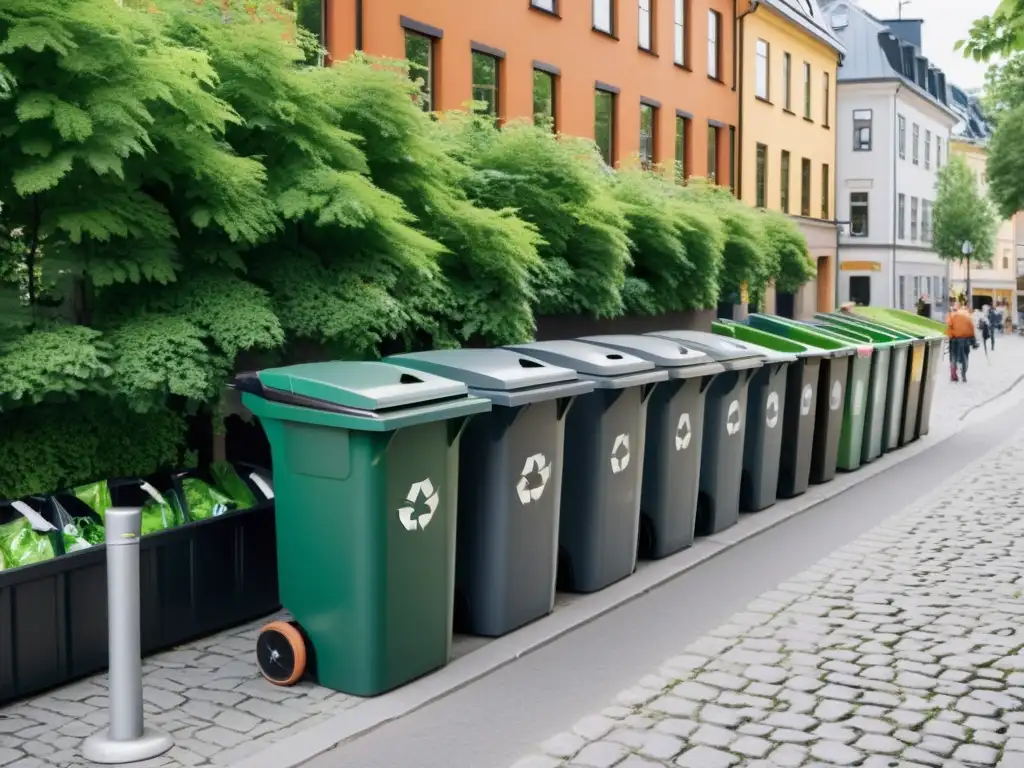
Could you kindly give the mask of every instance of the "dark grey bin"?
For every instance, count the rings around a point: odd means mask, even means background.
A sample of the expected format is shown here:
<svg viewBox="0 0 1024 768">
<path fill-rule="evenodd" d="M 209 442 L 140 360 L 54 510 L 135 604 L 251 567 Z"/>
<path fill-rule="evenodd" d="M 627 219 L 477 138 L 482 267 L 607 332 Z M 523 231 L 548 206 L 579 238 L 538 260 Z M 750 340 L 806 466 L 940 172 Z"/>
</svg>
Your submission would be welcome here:
<svg viewBox="0 0 1024 768">
<path fill-rule="evenodd" d="M 575 397 L 593 391 L 595 385 L 579 378 L 574 370 L 545 363 L 515 351 L 496 349 L 452 349 L 397 355 L 387 359 L 397 364 L 465 383 L 473 395 L 490 399 L 493 409 L 471 420 L 463 432 L 460 454 L 456 560 L 455 625 L 457 631 L 492 637 L 503 635 L 553 611 L 557 571 L 559 517 L 565 419 Z"/>
<path fill-rule="evenodd" d="M 648 335 L 664 337 L 705 351 L 725 368 L 709 388 L 706 399 L 704 436 L 702 446 L 701 472 L 696 535 L 712 535 L 735 525 L 739 518 L 745 439 L 749 426 L 747 422 L 749 384 L 754 375 L 763 365 L 765 357 L 751 346 L 728 337 L 696 331 L 679 330 L 656 332 Z"/>
<path fill-rule="evenodd" d="M 647 406 L 654 388 L 669 377 L 665 370 L 657 370 L 652 362 L 609 348 L 572 340 L 529 343 L 510 348 L 555 365 L 571 368 L 596 387 L 592 393 L 579 396 L 566 418 L 565 451 L 561 500 L 559 586 L 565 590 L 586 593 L 595 592 L 632 574 L 636 566 L 641 484 L 643 473 Z"/>
<path fill-rule="evenodd" d="M 620 350 L 650 361 L 668 373 L 669 380 L 656 388 L 648 403 L 638 555 L 642 558 L 660 559 L 691 546 L 694 540 L 699 483 L 706 392 L 714 377 L 725 369 L 704 352 L 669 339 L 639 335 L 603 335 L 583 338 L 579 340 Z"/>
</svg>

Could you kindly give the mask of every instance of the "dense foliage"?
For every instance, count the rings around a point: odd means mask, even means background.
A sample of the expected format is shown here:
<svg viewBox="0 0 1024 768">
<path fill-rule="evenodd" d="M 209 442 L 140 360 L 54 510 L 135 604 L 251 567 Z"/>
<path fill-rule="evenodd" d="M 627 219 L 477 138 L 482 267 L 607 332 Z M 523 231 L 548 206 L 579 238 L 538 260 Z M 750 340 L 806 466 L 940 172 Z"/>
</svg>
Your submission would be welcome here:
<svg viewBox="0 0 1024 768">
<path fill-rule="evenodd" d="M 938 174 L 936 198 L 933 213 L 933 245 L 938 255 L 943 259 L 961 261 L 967 258 L 974 263 L 991 264 L 995 249 L 998 224 L 992 205 L 980 190 L 974 174 L 962 156 L 953 155 Z M 972 251 L 966 258 L 962 251 L 965 242 L 971 243 Z M 990 157 L 989 175 L 992 173 Z"/>
<path fill-rule="evenodd" d="M 976 20 L 972 25 L 967 39 L 957 42 L 956 47 L 963 48 L 967 56 L 980 61 L 986 61 L 993 57 L 1009 56 L 1016 52 L 1024 51 L 1024 0 L 1001 0 L 993 12 Z"/>
<path fill-rule="evenodd" d="M 771 280 L 788 291 L 812 275 L 804 241 L 788 219 L 747 209 L 723 189 L 694 181 L 681 187 L 659 173 L 605 168 L 591 143 L 518 122 L 497 130 L 491 120 L 465 113 L 429 116 L 419 108 L 402 63 L 354 58 L 330 68 L 310 67 L 323 53 L 293 20 L 311 4 L 257 5 L 240 0 L 4 0 L 0 13 L 0 330 L 0 498 L 116 475 L 141 474 L 185 460 L 186 418 L 215 418 L 220 392 L 244 355 L 273 363 L 312 357 L 371 358 L 383 349 L 508 343 L 531 338 L 535 313 L 610 316 L 710 308 L 748 288 L 756 301 Z"/>
</svg>

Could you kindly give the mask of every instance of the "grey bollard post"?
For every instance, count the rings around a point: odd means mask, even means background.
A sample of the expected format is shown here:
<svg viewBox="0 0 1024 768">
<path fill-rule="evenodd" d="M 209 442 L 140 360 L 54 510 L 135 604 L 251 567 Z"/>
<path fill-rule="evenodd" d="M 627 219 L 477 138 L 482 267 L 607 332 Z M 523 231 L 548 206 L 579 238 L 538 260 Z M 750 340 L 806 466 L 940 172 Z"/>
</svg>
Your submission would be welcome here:
<svg viewBox="0 0 1024 768">
<path fill-rule="evenodd" d="M 108 604 L 109 662 L 109 701 L 110 723 L 108 730 L 95 734 L 84 742 L 81 753 L 89 761 L 102 764 L 120 764 L 141 761 L 161 755 L 174 745 L 169 735 L 144 727 L 143 716 L 141 638 L 139 541 L 141 534 L 141 510 L 137 508 L 113 508 L 106 511 L 105 522 Z"/>
</svg>

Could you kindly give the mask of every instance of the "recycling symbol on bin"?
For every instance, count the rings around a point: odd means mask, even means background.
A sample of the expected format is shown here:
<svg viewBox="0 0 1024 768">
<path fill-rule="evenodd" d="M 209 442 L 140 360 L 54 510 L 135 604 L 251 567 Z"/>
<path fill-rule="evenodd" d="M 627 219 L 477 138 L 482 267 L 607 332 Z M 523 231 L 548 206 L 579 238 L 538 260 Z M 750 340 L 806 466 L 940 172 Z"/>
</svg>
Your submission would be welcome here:
<svg viewBox="0 0 1024 768">
<path fill-rule="evenodd" d="M 620 473 L 628 467 L 630 459 L 630 455 L 629 434 L 623 433 L 616 436 L 613 446 L 610 459 L 612 472 L 615 474 Z"/>
<path fill-rule="evenodd" d="M 742 425 L 742 420 L 740 410 L 740 406 L 738 400 L 733 400 L 730 404 L 727 412 L 726 429 L 728 436 L 734 436 L 740 432 Z"/>
<path fill-rule="evenodd" d="M 533 501 L 539 500 L 543 494 L 551 474 L 551 468 L 548 464 L 545 456 L 541 452 L 527 457 L 520 478 L 516 486 L 516 492 L 522 505 L 526 505 Z"/>
<path fill-rule="evenodd" d="M 833 411 L 838 410 L 842 404 L 842 386 L 839 380 L 834 381 L 831 389 L 830 408 Z"/>
<path fill-rule="evenodd" d="M 862 410 L 864 397 L 863 387 L 863 382 L 857 381 L 855 384 L 853 402 L 853 414 L 856 416 L 860 414 Z"/>
<path fill-rule="evenodd" d="M 408 531 L 420 530 L 425 529 L 435 515 L 439 502 L 439 493 L 434 488 L 431 480 L 427 478 L 411 485 L 406 497 L 407 505 L 399 508 L 398 513 L 399 519 L 403 527 Z M 416 516 L 417 508 L 422 503 L 428 511 L 422 511 Z"/>
<path fill-rule="evenodd" d="M 689 412 L 680 415 L 674 440 L 676 450 L 679 451 L 687 449 L 692 439 L 692 433 Z"/>
<path fill-rule="evenodd" d="M 810 412 L 812 404 L 814 392 L 812 386 L 809 384 L 802 389 L 800 411 L 802 416 L 807 416 Z"/>
<path fill-rule="evenodd" d="M 766 406 L 766 424 L 769 429 L 775 428 L 779 419 L 779 397 L 778 393 L 773 391 L 768 395 Z"/>
</svg>

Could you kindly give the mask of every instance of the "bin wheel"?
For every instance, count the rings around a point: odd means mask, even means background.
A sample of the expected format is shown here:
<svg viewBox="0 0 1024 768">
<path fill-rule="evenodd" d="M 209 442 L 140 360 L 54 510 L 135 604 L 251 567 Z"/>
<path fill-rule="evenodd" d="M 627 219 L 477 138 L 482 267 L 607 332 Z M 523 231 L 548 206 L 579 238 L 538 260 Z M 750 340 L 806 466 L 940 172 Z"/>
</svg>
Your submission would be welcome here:
<svg viewBox="0 0 1024 768">
<path fill-rule="evenodd" d="M 305 639 L 297 627 L 291 623 L 283 621 L 274 621 L 262 628 L 258 637 L 256 652 L 258 665 L 261 673 L 268 682 L 280 686 L 292 686 L 302 678 L 306 670 L 307 654 Z"/>
</svg>

